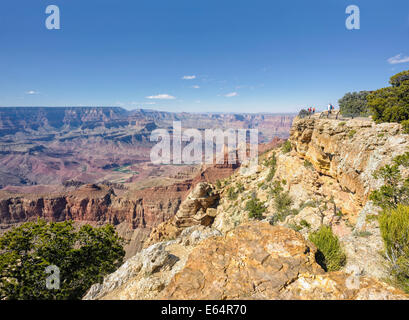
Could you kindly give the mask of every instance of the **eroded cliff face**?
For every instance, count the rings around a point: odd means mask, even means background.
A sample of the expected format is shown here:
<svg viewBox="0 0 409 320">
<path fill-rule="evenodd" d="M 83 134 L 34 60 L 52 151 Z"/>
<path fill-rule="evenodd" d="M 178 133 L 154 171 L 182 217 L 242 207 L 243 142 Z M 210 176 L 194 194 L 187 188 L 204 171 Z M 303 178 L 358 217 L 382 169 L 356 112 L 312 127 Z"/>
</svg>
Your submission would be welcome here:
<svg viewBox="0 0 409 320">
<path fill-rule="evenodd" d="M 194 179 L 163 186 L 134 190 L 118 189 L 105 184 L 91 184 L 69 187 L 70 191 L 57 192 L 50 194 L 18 194 L 2 191 L 0 195 L 0 232 L 5 231 L 18 224 L 29 221 L 35 221 L 38 217 L 51 221 L 60 221 L 73 220 L 78 226 L 87 223 L 92 225 L 113 224 L 120 235 L 130 242 L 125 246 L 126 258 L 130 257 L 142 249 L 143 244 L 152 229 L 164 222 L 172 220 L 178 211 L 180 205 L 193 187 L 205 181 L 214 183 L 218 180 L 231 176 L 239 165 L 226 163 L 212 166 L 204 166 Z M 204 215 L 201 219 L 209 219 Z"/>
<path fill-rule="evenodd" d="M 389 163 L 393 157 L 402 154 L 409 149 L 409 142 L 408 135 L 402 133 L 401 125 L 392 123 L 376 124 L 369 119 L 344 121 L 317 119 L 295 119 L 290 134 L 290 141 L 294 150 L 292 156 L 310 161 L 319 175 L 325 175 L 333 179 L 334 190 L 323 190 L 323 194 L 329 194 L 333 196 L 342 210 L 352 218 L 357 215 L 359 211 L 367 201 L 371 191 L 379 187 L 382 182 L 373 178 L 374 171 Z"/>
<path fill-rule="evenodd" d="M 87 295 L 86 299 L 248 299 L 408 299 L 407 295 L 395 288 L 382 282 L 388 275 L 382 255 L 383 245 L 376 220 L 365 220 L 367 214 L 376 215 L 379 211 L 368 200 L 369 193 L 383 183 L 373 178 L 372 173 L 383 165 L 390 163 L 393 157 L 409 150 L 409 136 L 402 133 L 400 125 L 394 124 L 377 125 L 369 120 L 352 120 L 344 122 L 333 119 L 296 119 L 293 124 L 290 139 L 292 150 L 284 153 L 280 147 L 266 152 L 260 157 L 257 172 L 247 171 L 247 164 L 241 165 L 241 170 L 224 180 L 219 187 L 202 185 L 192 192 L 184 201 L 175 217 L 154 229 L 145 244 L 145 249 L 131 262 L 105 279 L 104 283 L 93 286 Z M 329 225 L 339 237 L 347 256 L 347 265 L 339 272 L 325 272 L 315 261 L 316 248 L 308 239 L 308 234 L 319 228 L 322 224 Z M 272 189 L 279 180 L 284 191 L 293 199 L 281 219 L 277 219 L 277 209 Z M 266 208 L 262 222 L 249 218 L 246 203 L 253 198 L 258 198 Z M 145 274 L 139 266 L 145 259 L 158 262 L 151 272 Z M 156 260 L 148 259 L 154 252 L 163 258 Z M 204 215 L 211 217 L 212 223 L 202 223 Z M 219 196 L 216 203 L 210 201 L 215 193 Z M 272 171 L 271 160 L 275 156 L 276 165 Z M 359 235 L 362 230 L 368 231 L 365 236 Z M 197 203 L 208 203 L 204 207 Z M 127 280 L 130 273 L 133 280 Z"/>
<path fill-rule="evenodd" d="M 156 187 L 143 190 L 123 192 L 117 195 L 112 188 L 105 185 L 85 185 L 75 190 L 61 194 L 43 195 L 4 195 L 0 202 L 0 221 L 2 229 L 6 230 L 20 223 L 28 221 L 34 221 L 38 218 L 43 218 L 49 221 L 61 221 L 72 220 L 79 225 L 87 223 L 94 225 L 113 224 L 121 236 L 130 241 L 126 247 L 127 257 L 132 256 L 141 249 L 144 241 L 152 228 L 174 216 L 191 186 L 191 182 L 186 182 L 163 187 Z"/>
</svg>

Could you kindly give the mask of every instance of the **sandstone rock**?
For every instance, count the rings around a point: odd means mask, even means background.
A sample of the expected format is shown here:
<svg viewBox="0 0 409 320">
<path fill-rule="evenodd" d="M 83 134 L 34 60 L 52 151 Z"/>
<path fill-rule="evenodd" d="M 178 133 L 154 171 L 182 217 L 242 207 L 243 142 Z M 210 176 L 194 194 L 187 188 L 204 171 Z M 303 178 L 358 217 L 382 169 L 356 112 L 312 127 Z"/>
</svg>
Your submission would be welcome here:
<svg viewBox="0 0 409 320">
<path fill-rule="evenodd" d="M 141 251 L 131 258 L 126 261 L 119 269 L 105 278 L 102 284 L 96 284 L 91 287 L 83 299 L 87 300 L 106 299 L 155 299 L 167 285 L 176 272 L 180 271 L 193 247 L 206 238 L 220 235 L 219 231 L 203 226 L 194 226 L 184 230 L 177 240 L 163 242 L 157 243 Z"/>
<path fill-rule="evenodd" d="M 212 224 L 217 212 L 214 207 L 217 206 L 220 196 L 210 184 L 202 182 L 197 184 L 181 205 L 175 216 L 171 219 L 157 226 L 157 228 L 153 229 L 150 236 L 145 243 L 144 247 L 146 248 L 154 243 L 168 239 L 175 239 L 185 228 L 197 225 L 209 226 Z"/>
<path fill-rule="evenodd" d="M 299 276 L 297 280 L 288 285 L 280 294 L 280 299 L 295 300 L 399 300 L 403 299 L 407 300 L 408 296 L 401 291 L 375 279 L 363 277 L 358 277 L 340 272 L 333 272 L 323 275 L 318 275 L 304 274 Z"/>
<path fill-rule="evenodd" d="M 290 141 L 298 156 L 311 162 L 317 172 L 336 179 L 334 185 L 339 184 L 343 192 L 334 192 L 334 196 L 339 205 L 345 212 L 356 216 L 368 199 L 370 191 L 380 186 L 380 182 L 373 177 L 372 173 L 384 165 L 389 163 L 393 157 L 403 153 L 409 149 L 409 140 L 407 135 L 402 134 L 400 125 L 395 123 L 376 124 L 369 119 L 362 120 L 356 119 L 343 122 L 335 120 L 313 119 L 303 119 L 295 118 L 290 134 Z M 379 137 L 379 133 L 383 133 L 385 138 Z"/>
<path fill-rule="evenodd" d="M 264 299 L 278 298 L 280 290 L 296 279 L 299 273 L 311 272 L 319 274 L 324 272 L 314 259 L 316 250 L 314 245 L 305 241 L 301 235 L 292 230 L 281 227 L 273 227 L 264 222 L 255 222 L 240 226 L 228 233 L 223 237 L 216 237 L 205 240 L 193 250 L 183 270 L 174 277 L 161 296 L 166 299 L 237 299 L 241 298 Z"/>
<path fill-rule="evenodd" d="M 159 297 L 166 299 L 408 299 L 408 296 L 399 290 L 371 278 L 359 277 L 341 272 L 325 273 L 315 261 L 316 248 L 295 231 L 282 227 L 272 226 L 264 222 L 252 222 L 238 227 L 222 237 L 214 237 L 203 241 L 192 251 L 183 269 L 177 273 Z"/>
</svg>

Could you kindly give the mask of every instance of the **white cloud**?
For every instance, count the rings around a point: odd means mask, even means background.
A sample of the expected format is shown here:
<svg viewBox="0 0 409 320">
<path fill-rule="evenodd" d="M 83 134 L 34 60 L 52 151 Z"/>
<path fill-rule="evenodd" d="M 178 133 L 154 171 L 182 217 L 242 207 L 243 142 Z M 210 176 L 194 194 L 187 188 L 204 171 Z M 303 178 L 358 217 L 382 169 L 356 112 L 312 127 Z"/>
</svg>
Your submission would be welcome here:
<svg viewBox="0 0 409 320">
<path fill-rule="evenodd" d="M 232 92 L 227 94 L 223 95 L 226 97 L 234 97 L 238 95 L 238 93 L 236 92 Z"/>
<path fill-rule="evenodd" d="M 38 94 L 38 92 L 34 90 L 30 90 L 25 93 L 29 95 L 34 95 Z"/>
<path fill-rule="evenodd" d="M 196 76 L 194 75 L 186 75 L 181 78 L 184 80 L 191 80 L 196 79 Z"/>
<path fill-rule="evenodd" d="M 197 89 L 201 88 L 200 87 L 199 85 L 193 85 L 192 88 Z"/>
<path fill-rule="evenodd" d="M 168 100 L 172 100 L 177 98 L 173 96 L 168 94 L 157 94 L 159 95 L 149 96 L 145 97 L 148 99 L 153 99 Z"/>
<path fill-rule="evenodd" d="M 409 62 L 409 56 L 404 56 L 401 54 L 399 54 L 395 56 L 388 59 L 388 63 L 392 64 L 396 64 L 405 63 Z"/>
</svg>

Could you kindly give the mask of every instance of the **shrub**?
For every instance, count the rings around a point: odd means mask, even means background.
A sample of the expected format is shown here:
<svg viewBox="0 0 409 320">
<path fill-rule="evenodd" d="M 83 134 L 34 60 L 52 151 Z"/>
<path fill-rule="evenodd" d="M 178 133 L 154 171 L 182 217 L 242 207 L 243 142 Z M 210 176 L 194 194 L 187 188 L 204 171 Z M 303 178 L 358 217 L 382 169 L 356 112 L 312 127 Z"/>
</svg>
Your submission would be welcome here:
<svg viewBox="0 0 409 320">
<path fill-rule="evenodd" d="M 341 269 L 345 265 L 346 261 L 346 256 L 342 249 L 337 236 L 333 234 L 332 229 L 328 226 L 322 226 L 318 231 L 314 232 L 309 235 L 309 240 L 317 246 L 318 250 L 316 257 L 317 263 L 321 265 L 325 271 L 335 271 Z"/>
<path fill-rule="evenodd" d="M 291 151 L 292 147 L 290 141 L 287 140 L 282 146 L 281 149 L 283 153 L 287 153 Z"/>
<path fill-rule="evenodd" d="M 288 224 L 288 225 L 287 227 L 295 231 L 300 232 L 298 231 L 302 230 L 302 227 L 294 223 L 295 224 Z"/>
<path fill-rule="evenodd" d="M 354 129 L 350 130 L 348 133 L 348 137 L 351 138 L 355 135 L 357 131 Z"/>
<path fill-rule="evenodd" d="M 222 184 L 220 180 L 218 179 L 216 182 L 216 186 L 219 190 L 222 186 Z"/>
<path fill-rule="evenodd" d="M 259 199 L 255 198 L 251 198 L 246 204 L 245 210 L 249 212 L 248 213 L 249 218 L 260 219 L 262 219 L 263 215 L 263 214 L 266 210 L 266 208 L 262 202 Z"/>
<path fill-rule="evenodd" d="M 46 223 L 43 219 L 36 222 L 29 222 L 13 229 L 0 237 L 0 299 L 80 299 L 93 283 L 102 282 L 104 276 L 115 271 L 122 264 L 125 253 L 123 249 L 124 242 L 116 233 L 112 224 L 97 228 L 85 225 L 76 231 L 71 221 Z M 60 289 L 50 290 L 46 288 L 46 279 L 51 275 L 46 273 L 45 268 L 52 265 L 58 266 L 60 273 Z"/>
<path fill-rule="evenodd" d="M 385 246 L 385 254 L 390 264 L 391 269 L 391 273 L 397 284 L 401 286 L 405 291 L 409 292 L 409 206 L 398 205 L 396 209 L 388 210 L 384 211 L 379 217 L 379 222 L 381 233 Z"/>
<path fill-rule="evenodd" d="M 403 128 L 403 132 L 406 134 L 409 134 L 409 120 L 405 120 L 401 122 L 402 128 Z"/>
<path fill-rule="evenodd" d="M 282 184 L 286 184 L 285 183 L 284 179 L 283 181 L 274 181 L 273 185 L 271 188 L 270 193 L 274 198 L 274 204 L 276 211 L 276 219 L 283 221 L 289 215 L 294 214 L 296 214 L 300 211 L 296 210 L 292 210 L 290 209 L 293 203 L 293 200 L 289 194 L 289 192 L 284 192 L 284 190 L 282 186 Z"/>
<path fill-rule="evenodd" d="M 356 236 L 361 237 L 368 237 L 372 235 L 372 233 L 368 231 L 359 231 L 361 232 L 357 232 L 356 235 Z"/>
<path fill-rule="evenodd" d="M 290 211 L 290 208 L 293 203 L 293 201 L 289 194 L 289 192 L 281 192 L 275 195 L 274 202 L 275 208 L 279 213 L 283 213 L 286 211 Z"/>
<path fill-rule="evenodd" d="M 227 192 L 227 196 L 229 200 L 236 200 L 238 197 L 238 193 L 233 189 L 235 188 L 232 187 L 228 188 Z"/>
<path fill-rule="evenodd" d="M 237 190 L 238 193 L 242 193 L 245 189 L 244 190 L 244 185 L 242 183 L 238 182 L 236 186 Z"/>
<path fill-rule="evenodd" d="M 407 152 L 403 154 L 395 157 L 393 160 L 394 164 L 396 164 L 398 166 L 409 167 L 409 152 Z"/>
<path fill-rule="evenodd" d="M 369 113 L 367 97 L 369 93 L 368 91 L 362 91 L 360 92 L 356 92 L 344 94 L 346 95 L 338 101 L 340 108 L 340 113 L 345 116 L 365 116 L 369 115 Z"/>
<path fill-rule="evenodd" d="M 307 228 L 309 228 L 312 226 L 304 219 L 300 221 L 300 225 Z"/>
<path fill-rule="evenodd" d="M 308 160 L 304 160 L 304 167 L 307 168 L 313 168 L 313 167 L 312 163 Z"/>
<path fill-rule="evenodd" d="M 386 209 L 392 209 L 396 208 L 398 204 L 405 204 L 409 205 L 409 178 L 403 179 L 400 172 L 399 166 L 409 167 L 409 151 L 404 154 L 393 158 L 393 165 L 386 165 L 373 173 L 374 178 L 379 179 L 383 179 L 384 183 L 379 189 L 372 191 L 369 198 L 378 206 L 385 210 Z"/>
<path fill-rule="evenodd" d="M 270 168 L 269 172 L 266 178 L 266 181 L 269 182 L 273 179 L 274 176 L 276 171 L 277 163 L 276 155 L 274 152 L 272 156 L 267 162 L 266 160 L 266 166 L 269 166 Z"/>
</svg>

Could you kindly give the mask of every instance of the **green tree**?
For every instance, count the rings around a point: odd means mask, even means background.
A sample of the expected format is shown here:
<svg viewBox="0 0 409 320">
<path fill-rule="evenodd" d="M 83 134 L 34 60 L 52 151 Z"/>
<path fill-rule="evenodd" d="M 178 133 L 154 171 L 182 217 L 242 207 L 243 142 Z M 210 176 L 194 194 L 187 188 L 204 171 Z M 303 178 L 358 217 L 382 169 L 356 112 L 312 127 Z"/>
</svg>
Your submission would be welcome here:
<svg viewBox="0 0 409 320">
<path fill-rule="evenodd" d="M 354 92 L 345 94 L 338 102 L 340 107 L 340 113 L 345 116 L 368 116 L 369 114 L 368 104 L 367 97 L 369 93 L 368 91 L 362 91 L 360 92 Z"/>
<path fill-rule="evenodd" d="M 93 283 L 102 282 L 104 276 L 114 271 L 122 264 L 125 253 L 123 249 L 124 242 L 117 234 L 111 224 L 96 228 L 84 224 L 77 232 L 71 221 L 61 222 L 47 222 L 40 219 L 36 222 L 29 222 L 13 229 L 0 237 L 0 299 L 80 299 Z M 46 289 L 46 279 L 51 275 L 44 271 L 50 265 L 58 266 L 60 273 L 60 289 Z"/>
<path fill-rule="evenodd" d="M 369 94 L 367 98 L 370 109 L 374 119 L 377 123 L 386 122 L 401 122 L 409 119 L 409 70 L 400 73 L 390 78 L 391 87 L 382 88 Z"/>
</svg>

